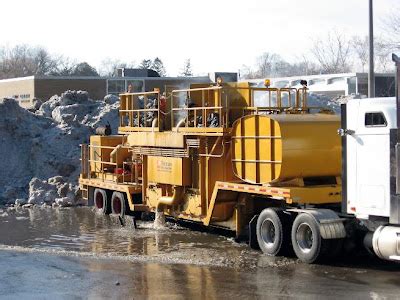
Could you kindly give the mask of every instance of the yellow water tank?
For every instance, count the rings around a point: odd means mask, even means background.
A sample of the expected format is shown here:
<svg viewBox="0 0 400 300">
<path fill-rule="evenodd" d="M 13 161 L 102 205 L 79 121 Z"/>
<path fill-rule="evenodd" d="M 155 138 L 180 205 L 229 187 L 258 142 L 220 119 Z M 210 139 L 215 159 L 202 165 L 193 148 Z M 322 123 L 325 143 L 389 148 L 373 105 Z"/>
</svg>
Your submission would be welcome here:
<svg viewBox="0 0 400 300">
<path fill-rule="evenodd" d="M 336 115 L 320 114 L 283 114 L 281 115 L 251 115 L 243 117 L 234 123 L 232 134 L 232 157 L 233 169 L 237 177 L 249 183 L 263 184 L 286 181 L 297 178 L 333 176 L 340 176 L 341 170 L 341 142 L 337 132 L 340 126 L 340 117 Z"/>
</svg>

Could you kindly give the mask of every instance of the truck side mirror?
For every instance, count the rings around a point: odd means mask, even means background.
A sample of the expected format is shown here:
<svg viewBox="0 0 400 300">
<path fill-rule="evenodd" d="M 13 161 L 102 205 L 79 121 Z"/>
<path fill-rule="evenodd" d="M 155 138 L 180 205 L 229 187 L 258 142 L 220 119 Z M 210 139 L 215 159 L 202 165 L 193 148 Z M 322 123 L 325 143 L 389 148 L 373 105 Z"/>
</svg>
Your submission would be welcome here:
<svg viewBox="0 0 400 300">
<path fill-rule="evenodd" d="M 340 135 L 342 137 L 348 135 L 352 135 L 356 132 L 353 130 L 340 128 L 339 130 L 338 128 L 338 135 Z"/>
</svg>

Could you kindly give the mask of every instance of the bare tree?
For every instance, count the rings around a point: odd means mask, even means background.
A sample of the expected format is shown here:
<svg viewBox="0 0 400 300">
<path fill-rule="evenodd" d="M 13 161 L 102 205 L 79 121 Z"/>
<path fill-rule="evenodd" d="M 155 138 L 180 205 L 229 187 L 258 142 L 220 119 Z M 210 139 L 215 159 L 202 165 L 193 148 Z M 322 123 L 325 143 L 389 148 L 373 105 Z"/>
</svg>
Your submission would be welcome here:
<svg viewBox="0 0 400 300">
<path fill-rule="evenodd" d="M 252 79 L 257 78 L 257 76 L 256 74 L 250 66 L 246 65 L 242 65 L 242 66 L 239 73 L 240 73 L 239 75 L 241 79 Z"/>
<path fill-rule="evenodd" d="M 368 36 L 363 37 L 357 36 L 353 36 L 351 41 L 351 45 L 353 49 L 354 53 L 360 64 L 362 69 L 362 72 L 365 72 L 365 68 L 368 64 L 369 58 L 369 41 Z"/>
<path fill-rule="evenodd" d="M 134 68 L 137 64 L 134 62 L 127 63 L 118 59 L 106 58 L 101 63 L 99 70 L 99 74 L 102 76 L 112 77 L 117 75 L 116 72 L 117 68 Z"/>
<path fill-rule="evenodd" d="M 374 37 L 374 50 L 375 70 L 379 72 L 387 72 L 391 71 L 392 64 L 390 55 L 393 50 L 391 44 L 387 40 L 382 37 Z M 369 41 L 367 36 L 363 37 L 357 36 L 353 36 L 351 42 L 353 52 L 360 64 L 363 72 L 366 72 L 365 67 L 368 66 L 369 56 Z"/>
<path fill-rule="evenodd" d="M 394 7 L 391 11 L 391 13 L 386 16 L 383 22 L 385 34 L 387 41 L 387 45 L 391 47 L 392 49 L 396 51 L 400 50 L 400 5 L 397 5 L 397 7 Z"/>
<path fill-rule="evenodd" d="M 314 75 L 319 73 L 318 67 L 309 57 L 304 54 L 303 54 L 301 58 L 298 60 L 300 61 L 297 65 L 297 70 L 295 70 L 296 75 Z"/>
<path fill-rule="evenodd" d="M 387 41 L 380 39 L 376 39 L 374 45 L 374 47 L 376 70 L 384 73 L 392 71 L 394 66 L 391 59 L 391 54 L 393 49 L 391 45 Z"/>
<path fill-rule="evenodd" d="M 266 52 L 257 57 L 255 66 L 254 71 L 251 67 L 243 65 L 242 70 L 242 77 L 249 79 L 254 78 L 262 78 L 275 76 L 279 76 L 283 74 L 288 72 L 288 68 L 289 64 L 281 58 L 278 54 Z"/>
<path fill-rule="evenodd" d="M 298 59 L 298 62 L 292 63 L 288 62 L 282 58 L 278 54 L 270 53 L 264 53 L 257 58 L 255 67 L 253 68 L 244 64 L 241 69 L 241 78 L 250 79 L 270 77 L 283 77 L 296 76 L 318 74 L 318 69 L 315 63 L 311 61 L 308 57 L 304 55 Z"/>
<path fill-rule="evenodd" d="M 32 68 L 35 74 L 39 74 L 44 75 L 50 74 L 53 70 L 57 69 L 57 68 L 60 63 L 61 58 L 56 57 L 52 56 L 44 49 L 39 47 L 35 51 L 33 58 L 33 64 Z"/>
<path fill-rule="evenodd" d="M 50 72 L 50 75 L 57 76 L 71 76 L 77 64 L 78 63 L 74 60 L 69 59 L 71 58 L 66 57 L 66 58 L 61 56 L 57 58 L 56 57 L 57 63 L 57 65 L 55 69 Z"/>
<path fill-rule="evenodd" d="M 0 78 L 6 78 L 27 76 L 36 75 L 48 75 L 55 71 L 59 65 L 60 59 L 51 55 L 47 50 L 42 47 L 32 47 L 24 44 L 22 45 L 17 45 L 13 47 L 4 47 L 0 48 Z"/>
<path fill-rule="evenodd" d="M 349 58 L 350 56 L 350 43 L 348 39 L 342 34 L 336 31 L 328 33 L 325 39 L 320 39 L 314 40 L 311 52 L 319 64 L 322 72 L 325 73 L 342 73 L 349 72 L 350 68 Z"/>
<path fill-rule="evenodd" d="M 256 76 L 261 78 L 262 77 L 267 77 L 272 75 L 274 68 L 274 66 L 279 59 L 280 61 L 280 59 L 279 55 L 272 53 L 265 52 L 262 55 L 258 57 L 256 61 L 257 67 Z"/>
<path fill-rule="evenodd" d="M 28 66 L 28 59 L 31 55 L 28 53 L 29 49 L 27 45 L 18 45 L 12 48 L 7 47 L 3 47 L 0 52 L 0 70 L 2 78 L 19 77 L 25 76 L 34 75 L 33 70 L 28 69 L 32 66 Z"/>
</svg>

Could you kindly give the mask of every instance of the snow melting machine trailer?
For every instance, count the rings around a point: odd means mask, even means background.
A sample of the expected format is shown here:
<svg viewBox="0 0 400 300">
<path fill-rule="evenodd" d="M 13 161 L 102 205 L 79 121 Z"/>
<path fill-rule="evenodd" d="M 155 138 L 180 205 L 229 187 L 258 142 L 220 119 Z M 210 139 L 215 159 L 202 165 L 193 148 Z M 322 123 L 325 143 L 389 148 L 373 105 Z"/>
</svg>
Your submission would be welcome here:
<svg viewBox="0 0 400 300">
<path fill-rule="evenodd" d="M 196 85 L 187 90 L 176 90 L 168 95 L 161 95 L 158 91 L 143 93 L 128 93 L 120 95 L 121 102 L 119 136 L 92 136 L 90 145 L 83 145 L 80 184 L 83 196 L 101 212 L 120 215 L 159 211 L 174 218 L 234 231 L 238 238 L 248 236 L 251 245 L 258 246 L 268 255 L 281 255 L 293 250 L 303 262 L 313 263 L 325 258 L 332 258 L 341 251 L 343 242 L 353 238 L 354 229 L 363 228 L 366 240 L 380 258 L 395 260 L 399 257 L 399 211 L 397 162 L 398 128 L 396 117 L 397 111 L 395 98 L 352 100 L 342 107 L 342 119 L 321 108 L 307 106 L 307 90 L 305 81 L 302 88 L 271 88 L 266 80 L 266 88 L 254 87 L 247 83 L 224 83 L 220 81 L 216 86 Z"/>
</svg>

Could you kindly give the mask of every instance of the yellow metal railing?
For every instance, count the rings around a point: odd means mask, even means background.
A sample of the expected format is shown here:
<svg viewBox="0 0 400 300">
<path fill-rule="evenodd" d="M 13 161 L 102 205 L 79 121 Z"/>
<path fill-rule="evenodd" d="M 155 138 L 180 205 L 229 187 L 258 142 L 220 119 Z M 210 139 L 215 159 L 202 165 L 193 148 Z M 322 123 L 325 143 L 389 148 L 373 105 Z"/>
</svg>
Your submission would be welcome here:
<svg viewBox="0 0 400 300">
<path fill-rule="evenodd" d="M 247 90 L 249 91 L 249 106 L 252 107 L 258 106 L 256 104 L 257 98 L 261 98 L 264 96 L 265 103 L 260 107 L 269 107 L 278 109 L 288 107 L 299 108 L 303 108 L 307 107 L 307 88 L 275 88 L 253 87 L 228 87 L 228 89 Z M 286 103 L 283 102 L 286 101 Z"/>
<path fill-rule="evenodd" d="M 224 128 L 230 128 L 235 120 L 239 117 L 249 114 L 310 113 L 310 109 L 322 109 L 318 107 L 307 107 L 307 88 L 283 88 L 231 86 L 224 85 L 199 88 L 171 90 L 169 94 L 160 96 L 160 92 L 156 90 L 152 92 L 121 94 L 120 127 L 121 131 L 154 131 L 171 130 L 194 131 L 205 130 L 209 132 L 214 131 L 220 131 Z M 159 97 L 163 97 L 163 105 Z M 148 103 L 152 103 L 153 107 L 149 107 Z"/>
<path fill-rule="evenodd" d="M 231 126 L 235 120 L 231 118 L 235 111 L 240 113 L 235 116 L 253 113 L 282 113 L 286 112 L 295 113 L 308 112 L 307 105 L 307 88 L 302 88 L 298 89 L 294 88 L 278 88 L 246 87 L 212 86 L 213 87 L 190 89 L 176 90 L 172 91 L 171 110 L 171 128 L 178 128 L 182 127 L 182 130 L 198 127 L 207 128 L 226 128 Z M 240 91 L 242 96 L 247 101 L 241 106 L 235 106 L 230 103 L 230 97 L 233 91 Z M 196 103 L 192 101 L 192 94 L 197 94 Z M 207 122 L 212 112 L 213 114 L 213 122 Z"/>
<path fill-rule="evenodd" d="M 140 131 L 142 129 L 146 130 L 150 128 L 154 131 L 159 131 L 160 109 L 160 92 L 157 90 L 150 92 L 130 93 L 120 94 L 120 103 L 121 107 L 119 113 L 120 122 L 119 126 Z"/>
<path fill-rule="evenodd" d="M 193 128 L 220 128 L 226 127 L 225 120 L 225 111 L 226 111 L 221 102 L 221 95 L 222 87 L 218 86 L 212 86 L 210 87 L 190 89 L 173 90 L 171 93 L 171 109 L 170 128 L 177 130 L 182 127 L 184 131 Z"/>
<path fill-rule="evenodd" d="M 196 127 L 200 128 L 211 127 L 226 127 L 224 115 L 225 109 L 220 106 L 216 107 L 202 107 L 180 108 L 173 108 L 171 115 L 171 128 L 180 128 L 180 125 L 185 125 L 182 127 Z"/>
</svg>

